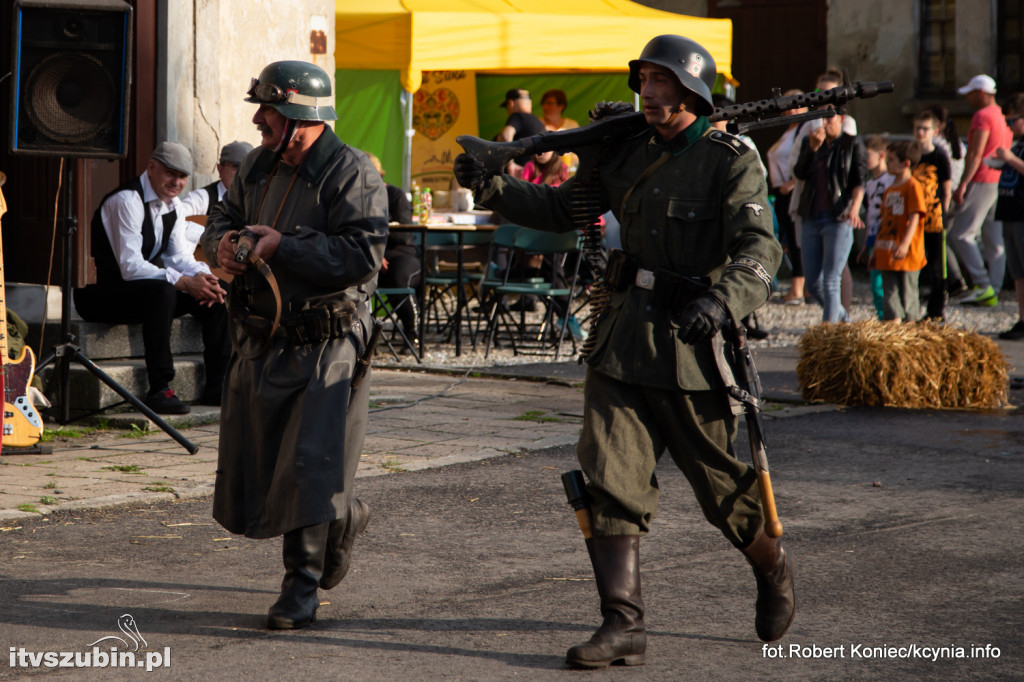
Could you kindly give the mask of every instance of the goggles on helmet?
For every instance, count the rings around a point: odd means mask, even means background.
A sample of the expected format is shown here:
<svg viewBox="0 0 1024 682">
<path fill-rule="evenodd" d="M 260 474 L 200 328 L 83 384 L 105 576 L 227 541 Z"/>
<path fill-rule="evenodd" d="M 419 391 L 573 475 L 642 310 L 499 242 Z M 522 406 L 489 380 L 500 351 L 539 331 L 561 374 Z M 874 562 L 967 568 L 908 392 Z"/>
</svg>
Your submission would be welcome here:
<svg viewBox="0 0 1024 682">
<path fill-rule="evenodd" d="M 262 103 L 269 104 L 278 104 L 283 102 L 307 106 L 318 107 L 317 97 L 299 94 L 295 89 L 284 90 L 274 83 L 260 83 L 258 78 L 252 78 L 247 94 Z"/>
</svg>

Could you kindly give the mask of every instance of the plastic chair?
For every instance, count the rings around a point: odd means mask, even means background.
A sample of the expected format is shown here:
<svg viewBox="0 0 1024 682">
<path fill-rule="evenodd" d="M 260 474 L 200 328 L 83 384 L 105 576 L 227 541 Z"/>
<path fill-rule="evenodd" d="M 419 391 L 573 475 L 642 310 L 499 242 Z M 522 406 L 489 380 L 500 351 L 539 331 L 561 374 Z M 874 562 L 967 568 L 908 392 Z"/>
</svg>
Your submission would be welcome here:
<svg viewBox="0 0 1024 682">
<path fill-rule="evenodd" d="M 559 359 L 562 344 L 565 339 L 578 276 L 579 259 L 575 259 L 570 280 L 567 272 L 564 281 L 561 270 L 566 254 L 580 251 L 582 238 L 578 232 L 552 233 L 521 227 L 513 236 L 510 261 L 503 274 L 502 282 L 494 287 L 487 333 L 486 358 L 501 328 L 505 330 L 504 336 L 511 343 L 514 354 L 534 352 L 545 353 L 550 347 L 554 349 L 555 361 Z M 540 325 L 527 324 L 525 311 L 518 318 L 504 305 L 505 297 L 514 296 L 534 295 L 545 307 Z M 549 257 L 550 265 L 545 276 L 515 280 L 512 275 L 532 254 L 541 254 Z M 556 299 L 565 299 L 561 325 L 554 325 Z M 557 337 L 549 343 L 548 337 L 557 327 Z M 575 353 L 575 341 L 570 334 L 570 338 Z"/>
</svg>

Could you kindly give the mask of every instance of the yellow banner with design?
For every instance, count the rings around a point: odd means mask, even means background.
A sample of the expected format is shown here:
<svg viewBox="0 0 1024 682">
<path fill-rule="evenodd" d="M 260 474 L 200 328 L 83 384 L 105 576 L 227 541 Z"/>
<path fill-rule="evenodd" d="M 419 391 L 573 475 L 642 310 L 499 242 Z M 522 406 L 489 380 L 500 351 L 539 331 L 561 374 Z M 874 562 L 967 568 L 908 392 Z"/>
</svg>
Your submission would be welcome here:
<svg viewBox="0 0 1024 682">
<path fill-rule="evenodd" d="M 455 156 L 463 151 L 456 141 L 456 137 L 464 134 L 476 136 L 478 132 L 476 98 L 475 71 L 423 71 L 422 87 L 413 95 L 413 128 L 415 132 L 412 143 L 411 172 L 412 180 L 422 187 L 430 187 L 432 191 L 442 190 L 446 191 L 456 187 L 452 169 Z"/>
</svg>

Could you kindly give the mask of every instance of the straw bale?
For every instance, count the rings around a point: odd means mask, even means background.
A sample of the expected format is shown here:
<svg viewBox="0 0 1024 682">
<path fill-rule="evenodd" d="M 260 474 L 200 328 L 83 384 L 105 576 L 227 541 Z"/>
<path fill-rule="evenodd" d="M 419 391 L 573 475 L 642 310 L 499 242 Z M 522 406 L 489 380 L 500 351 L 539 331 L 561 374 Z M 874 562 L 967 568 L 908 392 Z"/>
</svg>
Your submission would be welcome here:
<svg viewBox="0 0 1024 682">
<path fill-rule="evenodd" d="M 856 323 L 825 323 L 809 328 L 799 340 L 800 359 L 796 370 L 803 398 L 845 405 L 885 406 L 918 409 L 958 408 L 987 409 L 1002 407 L 1008 403 L 1008 364 L 994 340 L 979 334 L 935 323 L 909 324 L 870 320 Z"/>
</svg>

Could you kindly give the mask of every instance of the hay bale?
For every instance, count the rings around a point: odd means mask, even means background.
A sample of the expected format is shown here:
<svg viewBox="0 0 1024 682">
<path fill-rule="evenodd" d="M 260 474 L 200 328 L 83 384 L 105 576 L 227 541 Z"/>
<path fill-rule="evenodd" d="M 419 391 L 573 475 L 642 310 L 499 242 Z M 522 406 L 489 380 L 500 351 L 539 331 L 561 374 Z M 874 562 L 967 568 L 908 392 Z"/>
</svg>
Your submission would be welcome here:
<svg viewBox="0 0 1024 682">
<path fill-rule="evenodd" d="M 837 404 L 897 407 L 917 409 L 963 408 L 982 409 L 1002 407 L 1008 402 L 1008 364 L 996 343 L 987 337 L 936 323 L 906 324 L 870 320 L 856 323 L 821 324 L 808 329 L 799 340 L 800 357 L 797 374 L 803 397 Z"/>
</svg>

